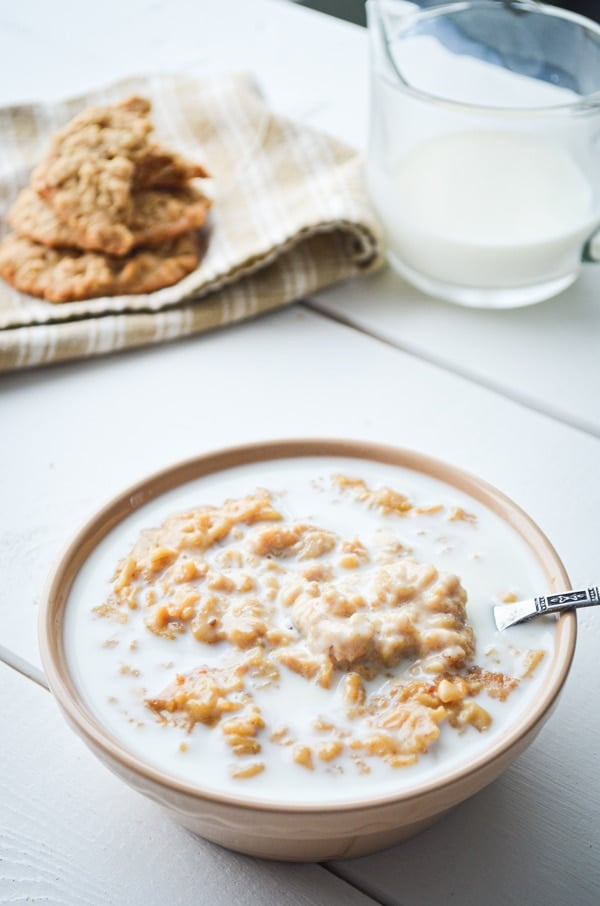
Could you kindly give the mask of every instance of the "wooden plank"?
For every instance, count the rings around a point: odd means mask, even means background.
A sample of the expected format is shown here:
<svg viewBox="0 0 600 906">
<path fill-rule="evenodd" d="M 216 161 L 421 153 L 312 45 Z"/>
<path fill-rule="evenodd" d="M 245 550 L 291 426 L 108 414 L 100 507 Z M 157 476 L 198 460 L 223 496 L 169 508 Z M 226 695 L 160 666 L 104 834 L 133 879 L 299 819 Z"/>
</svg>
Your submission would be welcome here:
<svg viewBox="0 0 600 906">
<path fill-rule="evenodd" d="M 170 820 L 157 805 L 136 794 L 101 766 L 66 726 L 49 694 L 5 667 L 0 667 L 3 704 L 0 722 L 0 830 L 0 904 L 41 901 L 54 903 L 125 906 L 200 903 L 215 906 L 235 904 L 293 904 L 309 906 L 318 902 L 342 906 L 375 906 L 375 902 L 320 866 L 268 862 L 235 854 L 193 836 Z"/>
<path fill-rule="evenodd" d="M 469 309 L 432 299 L 409 286 L 388 268 L 374 276 L 325 291 L 316 297 L 318 309 L 383 339 L 400 349 L 444 367 L 600 438 L 600 369 L 597 352 L 597 338 L 600 333 L 600 267 L 595 265 L 585 265 L 578 283 L 554 299 L 528 308 L 500 311 Z"/>
</svg>

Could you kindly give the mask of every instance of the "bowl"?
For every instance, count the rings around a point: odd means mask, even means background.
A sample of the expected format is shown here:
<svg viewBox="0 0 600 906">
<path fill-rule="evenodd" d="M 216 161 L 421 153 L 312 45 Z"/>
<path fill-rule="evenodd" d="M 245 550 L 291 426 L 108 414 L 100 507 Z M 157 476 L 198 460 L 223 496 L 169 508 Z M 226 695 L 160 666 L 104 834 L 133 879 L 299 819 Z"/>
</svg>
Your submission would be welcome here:
<svg viewBox="0 0 600 906">
<path fill-rule="evenodd" d="M 490 513 L 507 528 L 546 584 L 546 592 L 570 589 L 568 577 L 552 545 L 531 519 L 512 501 L 485 482 L 453 466 L 409 450 L 350 440 L 311 439 L 272 441 L 221 450 L 174 465 L 130 487 L 98 512 L 74 538 L 50 578 L 40 611 L 39 637 L 42 660 L 48 683 L 68 723 L 102 763 L 134 789 L 161 805 L 172 818 L 202 837 L 236 851 L 264 858 L 299 861 L 319 861 L 360 856 L 394 845 L 425 829 L 450 809 L 491 783 L 532 743 L 554 707 L 569 670 L 575 648 L 576 620 L 572 611 L 544 623 L 553 640 L 553 650 L 544 667 L 543 681 L 526 707 L 507 720 L 501 732 L 445 767 L 387 789 L 363 785 L 332 801 L 324 797 L 277 796 L 225 790 L 178 776 L 131 748 L 101 718 L 84 691 L 72 665 L 73 656 L 66 627 L 66 613 L 74 598 L 73 587 L 85 579 L 85 566 L 127 519 L 147 514 L 152 525 L 152 509 L 175 492 L 182 494 L 197 481 L 216 482 L 246 469 L 290 467 L 298 462 L 360 461 L 371 469 L 399 468 L 424 479 L 433 480 Z"/>
</svg>

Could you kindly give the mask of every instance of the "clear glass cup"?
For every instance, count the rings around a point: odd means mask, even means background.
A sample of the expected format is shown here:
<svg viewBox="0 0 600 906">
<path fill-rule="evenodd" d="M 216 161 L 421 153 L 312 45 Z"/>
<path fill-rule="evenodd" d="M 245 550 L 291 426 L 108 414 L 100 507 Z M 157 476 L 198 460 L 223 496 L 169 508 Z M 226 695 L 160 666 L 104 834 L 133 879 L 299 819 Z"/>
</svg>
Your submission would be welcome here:
<svg viewBox="0 0 600 906">
<path fill-rule="evenodd" d="M 467 0 L 406 13 L 407 4 L 396 0 L 370 0 L 367 4 L 371 46 L 371 111 L 367 171 L 369 194 L 385 230 L 389 262 L 411 283 L 431 295 L 469 306 L 507 308 L 535 303 L 555 295 L 575 281 L 583 259 L 590 258 L 591 238 L 600 225 L 600 27 L 583 17 L 529 0 Z"/>
</svg>

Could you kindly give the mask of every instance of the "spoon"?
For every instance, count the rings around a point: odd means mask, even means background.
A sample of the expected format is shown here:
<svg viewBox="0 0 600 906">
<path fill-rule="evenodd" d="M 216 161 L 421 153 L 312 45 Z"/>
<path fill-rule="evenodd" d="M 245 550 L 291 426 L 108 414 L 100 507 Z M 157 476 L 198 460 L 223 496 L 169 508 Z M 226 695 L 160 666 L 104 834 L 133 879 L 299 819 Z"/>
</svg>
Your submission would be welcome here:
<svg viewBox="0 0 600 906">
<path fill-rule="evenodd" d="M 501 631 L 509 627 L 529 620 L 540 615 L 550 613 L 557 613 L 577 607 L 585 607 L 600 604 L 600 586 L 594 586 L 579 590 L 575 590 L 544 596 L 536 597 L 516 602 L 494 606 L 494 617 L 497 629 Z"/>
</svg>

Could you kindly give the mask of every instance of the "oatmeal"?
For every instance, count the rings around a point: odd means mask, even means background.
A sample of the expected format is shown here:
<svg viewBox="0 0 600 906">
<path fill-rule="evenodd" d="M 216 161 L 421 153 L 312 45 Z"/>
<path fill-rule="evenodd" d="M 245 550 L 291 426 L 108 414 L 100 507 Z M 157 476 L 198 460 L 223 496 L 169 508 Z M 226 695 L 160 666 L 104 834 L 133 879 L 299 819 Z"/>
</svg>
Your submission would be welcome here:
<svg viewBox="0 0 600 906">
<path fill-rule="evenodd" d="M 206 505 L 183 508 L 183 490 L 170 494 L 151 519 L 143 508 L 132 520 L 129 547 L 118 534 L 97 561 L 95 587 L 101 588 L 112 557 L 112 577 L 103 595 L 72 617 L 78 634 L 78 675 L 91 677 L 89 662 L 95 665 L 94 704 L 129 746 L 189 781 L 225 790 L 239 788 L 306 799 L 295 785 L 310 777 L 311 796 L 341 800 L 357 782 L 372 789 L 390 789 L 460 760 L 465 746 L 475 750 L 500 732 L 514 701 L 519 708 L 536 685 L 551 639 L 545 628 L 519 627 L 518 633 L 502 639 L 494 628 L 490 609 L 510 588 L 526 596 L 535 569 L 507 528 L 475 502 L 433 480 L 404 470 L 361 462 L 362 473 L 323 468 L 323 460 L 309 460 L 315 473 L 283 462 L 274 479 L 264 467 L 227 471 L 239 480 L 216 482 Z M 193 483 L 194 488 L 210 487 L 206 478 Z"/>
</svg>

